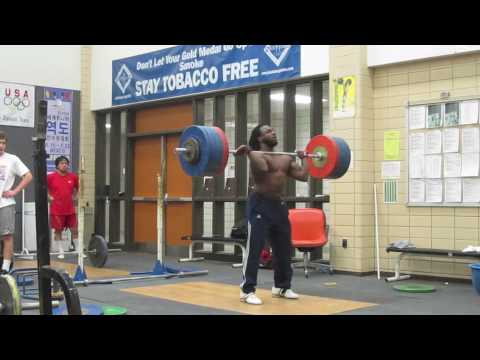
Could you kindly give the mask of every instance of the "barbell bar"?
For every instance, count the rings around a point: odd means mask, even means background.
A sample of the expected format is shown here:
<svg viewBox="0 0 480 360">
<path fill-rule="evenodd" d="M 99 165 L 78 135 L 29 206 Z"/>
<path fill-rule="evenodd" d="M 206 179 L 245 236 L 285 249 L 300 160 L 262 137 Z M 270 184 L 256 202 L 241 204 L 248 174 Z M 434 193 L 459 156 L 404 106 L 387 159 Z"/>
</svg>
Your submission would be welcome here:
<svg viewBox="0 0 480 360">
<path fill-rule="evenodd" d="M 27 310 L 32 310 L 39 309 L 40 305 L 39 306 L 39 302 L 29 302 L 25 303 L 21 303 L 21 307 L 22 311 Z M 0 303 L 0 315 L 10 315 L 8 314 L 4 314 L 3 312 L 7 307 Z M 60 306 L 60 302 L 57 300 L 53 300 L 52 303 L 52 307 L 54 307 L 55 308 Z"/>
<path fill-rule="evenodd" d="M 78 255 L 80 251 L 67 251 L 63 252 L 49 252 L 50 256 L 54 256 L 63 254 L 63 255 L 67 256 L 74 255 Z M 15 256 L 18 257 L 34 257 L 38 255 L 35 253 L 24 254 L 16 253 Z M 94 249 L 95 250 L 84 250 L 84 253 L 93 254 L 97 254 L 98 250 Z M 123 250 L 121 249 L 108 249 L 108 252 L 120 252 Z"/>
<path fill-rule="evenodd" d="M 271 155 L 287 155 L 296 157 L 299 155 L 295 152 L 278 152 L 258 151 L 264 154 Z M 188 156 L 192 151 L 191 149 L 185 148 L 175 148 L 174 150 L 175 154 L 184 153 Z M 312 153 L 307 153 L 306 152 L 305 157 L 318 159 L 321 160 L 324 158 L 324 157 L 325 156 L 320 153 L 310 154 Z M 236 154 L 236 150 L 229 150 L 230 155 L 231 154 Z"/>
<path fill-rule="evenodd" d="M 39 309 L 40 305 L 39 306 L 39 302 L 27 302 L 21 304 L 22 310 L 32 310 Z M 60 306 L 60 302 L 57 300 L 53 300 L 52 303 L 52 307 L 54 307 L 55 308 Z"/>
<path fill-rule="evenodd" d="M 181 271 L 177 273 L 172 273 L 153 275 L 132 276 L 128 277 L 124 277 L 105 279 L 95 279 L 91 280 L 87 279 L 73 282 L 75 286 L 79 286 L 100 285 L 104 285 L 111 284 L 119 282 L 124 282 L 140 280 L 161 279 L 168 279 L 177 277 L 181 278 L 189 276 L 203 275 L 208 274 L 208 270 L 198 270 L 196 271 Z"/>
<path fill-rule="evenodd" d="M 51 252 L 50 255 L 53 256 L 60 255 L 62 254 L 67 256 L 74 255 L 78 255 L 79 253 L 79 251 L 66 251 L 64 252 Z M 98 250 L 94 249 L 95 250 L 84 250 L 84 253 L 93 254 L 97 254 Z M 24 256 L 26 257 L 31 256 L 35 256 L 38 254 L 34 253 L 31 253 L 27 255 L 23 254 L 14 254 L 17 256 Z M 108 249 L 108 252 L 120 252 L 123 250 L 121 249 Z"/>
<path fill-rule="evenodd" d="M 180 162 L 183 169 L 189 176 L 212 176 L 221 174 L 224 170 L 228 161 L 229 154 L 235 154 L 235 150 L 229 149 L 228 141 L 223 130 L 217 127 L 200 126 L 194 125 L 184 130 L 181 136 L 179 145 L 174 151 L 179 157 Z M 309 142 L 305 150 L 306 155 L 306 160 L 309 166 L 309 172 L 312 177 L 323 179 L 323 178 L 334 179 L 338 178 L 344 175 L 348 169 L 350 164 L 351 156 L 350 148 L 344 140 L 340 138 L 321 135 L 316 135 Z M 298 156 L 298 153 L 288 152 L 262 152 L 271 155 L 281 155 Z"/>
</svg>

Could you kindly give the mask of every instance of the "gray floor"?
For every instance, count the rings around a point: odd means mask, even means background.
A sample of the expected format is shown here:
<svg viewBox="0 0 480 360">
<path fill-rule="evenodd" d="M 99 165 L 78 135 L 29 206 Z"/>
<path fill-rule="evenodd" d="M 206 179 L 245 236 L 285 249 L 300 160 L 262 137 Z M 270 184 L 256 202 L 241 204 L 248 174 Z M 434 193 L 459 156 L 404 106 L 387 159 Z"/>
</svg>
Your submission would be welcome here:
<svg viewBox="0 0 480 360">
<path fill-rule="evenodd" d="M 442 281 L 412 279 L 394 283 L 377 280 L 376 276 L 360 276 L 340 274 L 330 275 L 313 271 L 306 280 L 301 269 L 295 269 L 292 283 L 294 290 L 301 294 L 333 298 L 371 302 L 379 305 L 371 307 L 342 313 L 343 315 L 459 315 L 480 314 L 480 297 L 475 291 L 471 284 L 451 281 L 447 285 Z M 78 287 L 82 303 L 127 307 L 129 315 L 206 315 L 241 314 L 213 308 L 197 306 L 127 293 L 118 290 L 125 288 L 180 282 L 205 281 L 236 285 L 241 282 L 241 269 L 233 269 L 228 262 L 208 261 L 189 263 L 179 263 L 173 258 L 167 258 L 167 266 L 185 269 L 189 268 L 209 271 L 208 275 L 184 278 L 146 280 L 118 283 L 111 285 L 94 285 L 86 287 Z M 153 266 L 156 254 L 138 253 L 111 253 L 106 267 L 132 271 L 149 271 Z M 421 283 L 435 286 L 437 291 L 433 293 L 420 294 L 404 293 L 393 290 L 392 285 L 401 283 Z M 258 288 L 269 289 L 273 284 L 273 271 L 263 269 L 259 271 Z M 24 311 L 24 314 L 38 314 L 38 311 Z M 327 285 L 336 282 L 335 286 Z"/>
</svg>

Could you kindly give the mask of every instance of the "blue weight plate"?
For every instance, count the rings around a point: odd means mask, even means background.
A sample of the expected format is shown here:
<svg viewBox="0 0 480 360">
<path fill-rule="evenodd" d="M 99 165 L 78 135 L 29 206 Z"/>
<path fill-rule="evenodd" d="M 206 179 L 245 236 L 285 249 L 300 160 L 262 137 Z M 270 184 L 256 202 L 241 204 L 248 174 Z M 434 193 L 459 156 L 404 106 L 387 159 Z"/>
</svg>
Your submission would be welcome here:
<svg viewBox="0 0 480 360">
<path fill-rule="evenodd" d="M 202 127 L 204 131 L 206 131 L 210 139 L 210 154 L 209 161 L 207 169 L 207 173 L 204 175 L 213 176 L 217 174 L 217 173 L 223 158 L 223 148 L 224 148 L 222 140 L 216 131 L 214 127 Z"/>
<path fill-rule="evenodd" d="M 103 315 L 103 310 L 102 306 L 97 305 L 93 304 L 81 304 L 82 315 Z M 53 309 L 52 314 L 55 315 L 68 315 L 68 311 L 66 305 L 62 305 L 62 306 Z"/>
<path fill-rule="evenodd" d="M 191 164 L 182 157 L 181 153 L 179 157 L 181 165 L 184 171 L 190 176 L 203 176 L 207 170 L 210 156 L 210 149 L 211 143 L 210 138 L 202 128 L 204 127 L 194 125 L 186 129 L 182 134 L 180 138 L 180 143 L 179 147 L 184 147 L 185 142 L 190 138 L 194 138 L 199 144 L 200 151 L 200 155 L 197 164 Z"/>
<path fill-rule="evenodd" d="M 342 138 L 332 137 L 337 144 L 339 151 L 339 157 L 336 165 L 332 173 L 328 178 L 331 179 L 336 179 L 342 177 L 347 171 L 349 167 L 351 159 L 351 154 L 350 149 L 347 143 Z"/>
</svg>

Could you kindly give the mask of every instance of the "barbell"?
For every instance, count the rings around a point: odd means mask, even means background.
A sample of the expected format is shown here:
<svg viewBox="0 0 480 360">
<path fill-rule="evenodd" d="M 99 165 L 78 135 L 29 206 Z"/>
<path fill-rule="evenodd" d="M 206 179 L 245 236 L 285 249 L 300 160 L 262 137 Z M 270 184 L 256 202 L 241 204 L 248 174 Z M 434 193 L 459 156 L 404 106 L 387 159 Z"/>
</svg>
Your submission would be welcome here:
<svg viewBox="0 0 480 360">
<path fill-rule="evenodd" d="M 23 310 L 30 310 L 39 308 L 39 302 L 22 303 L 20 299 L 20 294 L 17 287 L 15 280 L 11 275 L 0 275 L 0 315 L 21 315 Z M 59 301 L 54 300 L 56 301 L 52 301 L 52 307 L 59 307 Z"/>
<path fill-rule="evenodd" d="M 82 286 L 86 287 L 90 285 L 108 285 L 120 282 L 136 281 L 141 280 L 167 279 L 176 278 L 182 278 L 192 276 L 204 275 L 208 274 L 208 270 L 194 270 L 190 271 L 181 271 L 174 273 L 169 273 L 150 275 L 131 276 L 125 277 L 121 277 L 105 279 L 95 279 L 91 280 L 89 279 L 74 281 L 74 286 Z"/>
<path fill-rule="evenodd" d="M 99 235 L 93 235 L 89 243 L 88 250 L 84 250 L 84 253 L 88 254 L 89 259 L 91 263 L 94 267 L 103 268 L 108 258 L 108 253 L 113 252 L 121 252 L 121 249 L 109 249 L 105 239 Z M 62 254 L 67 256 L 74 255 L 79 255 L 79 251 L 68 251 L 62 253 L 58 252 L 54 252 L 50 253 L 51 256 L 58 255 Z M 25 257 L 31 257 L 37 254 L 15 254 L 15 256 L 20 258 Z"/>
<path fill-rule="evenodd" d="M 221 174 L 224 170 L 228 162 L 229 154 L 235 154 L 235 150 L 230 150 L 228 141 L 223 130 L 217 127 L 202 126 L 194 125 L 184 130 L 180 138 L 179 147 L 175 148 L 175 152 L 179 157 L 182 168 L 189 176 L 212 176 Z M 344 140 L 340 138 L 321 135 L 316 135 L 310 140 L 305 149 L 306 157 L 309 167 L 310 176 L 321 179 L 326 178 L 331 179 L 335 179 L 344 175 L 349 168 L 351 156 L 349 145 Z M 281 155 L 298 156 L 297 152 L 262 152 L 269 155 Z"/>
</svg>

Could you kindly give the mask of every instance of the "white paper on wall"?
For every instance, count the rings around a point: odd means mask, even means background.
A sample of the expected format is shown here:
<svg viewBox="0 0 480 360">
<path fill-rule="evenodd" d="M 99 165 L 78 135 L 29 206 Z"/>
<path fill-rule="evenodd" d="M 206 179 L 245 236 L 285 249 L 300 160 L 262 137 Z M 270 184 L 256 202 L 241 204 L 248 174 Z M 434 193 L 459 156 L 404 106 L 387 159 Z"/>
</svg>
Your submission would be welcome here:
<svg viewBox="0 0 480 360">
<path fill-rule="evenodd" d="M 425 134 L 425 153 L 428 154 L 436 154 L 441 153 L 442 143 L 442 131 L 440 130 L 430 130 L 432 131 L 427 131 Z"/>
<path fill-rule="evenodd" d="M 410 180 L 409 189 L 409 201 L 412 202 L 424 202 L 425 200 L 425 185 L 423 180 Z"/>
<path fill-rule="evenodd" d="M 476 152 L 476 153 L 480 152 L 479 128 L 463 128 L 462 131 L 462 153 L 471 153 Z"/>
<path fill-rule="evenodd" d="M 437 178 L 437 179 L 442 177 L 442 156 L 440 155 L 428 155 L 426 156 L 425 157 L 424 170 L 425 178 Z"/>
<path fill-rule="evenodd" d="M 419 155 L 417 156 L 411 157 L 409 160 L 409 177 L 412 178 L 423 178 L 424 176 L 424 157 L 423 155 Z"/>
<path fill-rule="evenodd" d="M 450 179 L 445 179 L 444 183 L 445 191 L 445 202 L 461 202 L 462 200 L 462 179 L 458 178 L 448 178 Z"/>
<path fill-rule="evenodd" d="M 463 202 L 471 203 L 475 203 L 480 201 L 480 179 L 463 179 Z"/>
<path fill-rule="evenodd" d="M 386 161 L 382 162 L 382 179 L 396 179 L 400 178 L 400 161 Z"/>
<path fill-rule="evenodd" d="M 461 171 L 461 176 L 464 177 L 472 177 L 477 176 L 479 175 L 480 159 L 480 154 L 478 153 L 464 153 L 460 155 L 462 155 Z"/>
<path fill-rule="evenodd" d="M 443 152 L 446 153 L 458 152 L 459 146 L 459 129 L 457 128 L 446 128 L 443 132 Z"/>
<path fill-rule="evenodd" d="M 442 181 L 443 180 L 440 179 L 436 180 L 426 180 L 425 183 L 425 194 L 426 202 L 430 202 L 435 203 L 442 202 L 443 198 L 443 186 Z"/>
<path fill-rule="evenodd" d="M 479 107 L 479 102 L 475 100 L 476 101 L 464 101 L 460 103 L 460 124 L 474 124 L 478 123 Z"/>
<path fill-rule="evenodd" d="M 418 133 L 414 133 L 410 134 L 409 139 L 409 150 L 410 154 L 424 154 L 425 152 L 425 133 L 421 132 L 416 132 Z"/>
<path fill-rule="evenodd" d="M 457 153 L 447 153 L 449 154 L 444 154 L 444 176 L 445 178 L 449 178 L 460 177 L 461 175 L 461 165 L 462 161 L 461 154 Z"/>
<path fill-rule="evenodd" d="M 409 125 L 410 129 L 424 129 L 425 127 L 426 111 L 426 106 L 415 106 L 409 108 Z"/>
</svg>

